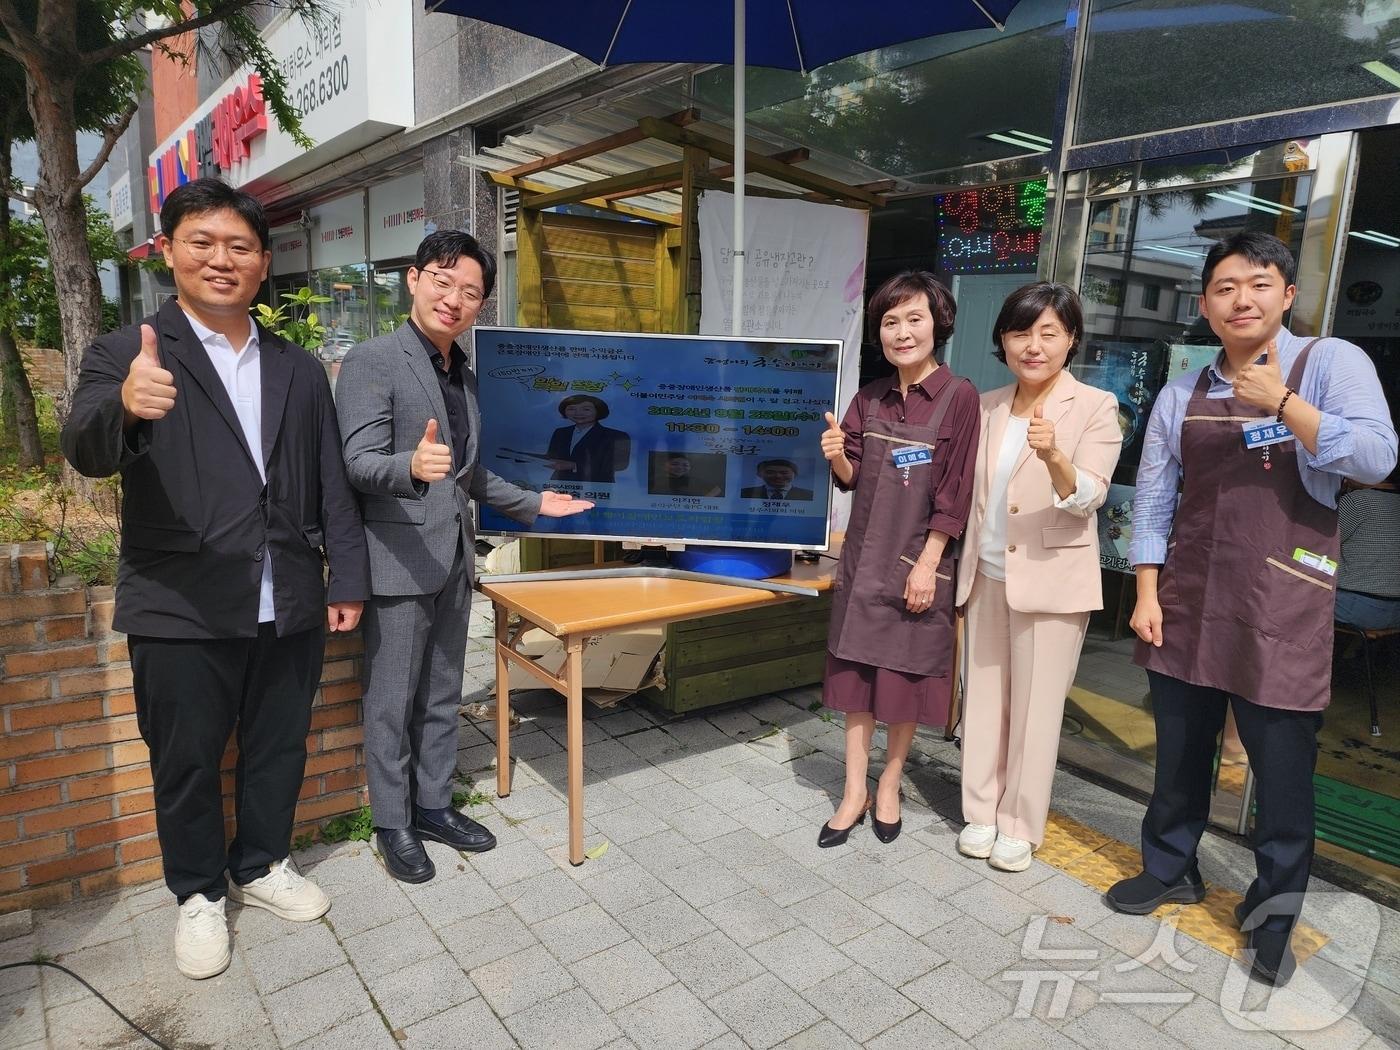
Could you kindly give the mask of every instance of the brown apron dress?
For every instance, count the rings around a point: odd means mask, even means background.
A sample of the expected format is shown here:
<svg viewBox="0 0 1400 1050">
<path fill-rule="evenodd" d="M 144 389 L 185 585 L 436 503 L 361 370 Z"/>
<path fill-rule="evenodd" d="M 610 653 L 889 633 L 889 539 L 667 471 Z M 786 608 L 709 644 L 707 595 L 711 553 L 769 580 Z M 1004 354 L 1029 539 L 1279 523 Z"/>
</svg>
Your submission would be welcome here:
<svg viewBox="0 0 1400 1050">
<path fill-rule="evenodd" d="M 1192 684 L 1219 689 L 1265 707 L 1320 712 L 1330 700 L 1335 576 L 1295 559 L 1297 549 L 1340 561 L 1337 511 L 1320 504 L 1307 492 L 1300 479 L 1295 440 L 1247 451 L 1241 425 L 1261 418 L 1258 409 L 1234 397 L 1209 399 L 1210 373 L 1204 369 L 1187 406 L 1181 439 L 1182 492 L 1157 589 L 1163 620 L 1163 646 L 1137 641 L 1134 663 Z M 1297 389 L 1315 340 L 1302 350 L 1289 373 L 1287 386 Z"/>
<path fill-rule="evenodd" d="M 887 720 L 943 725 L 951 693 L 955 559 L 951 543 L 938 565 L 934 604 L 923 613 L 909 613 L 904 596 L 905 582 L 926 542 L 934 495 L 944 472 L 949 469 L 947 453 L 937 442 L 938 430 L 963 379 L 952 377 L 937 395 L 928 422 L 922 425 L 871 419 L 862 437 L 861 466 L 836 581 L 828 637 L 828 652 L 838 661 L 867 665 L 871 671 L 896 671 L 912 687 L 921 678 L 941 680 L 927 683 L 917 712 Z M 927 448 L 933 461 L 905 468 L 896 467 L 891 452 L 909 446 Z M 855 710 L 832 695 L 828 687 L 828 706 L 841 710 Z M 834 665 L 828 658 L 828 686 Z"/>
</svg>

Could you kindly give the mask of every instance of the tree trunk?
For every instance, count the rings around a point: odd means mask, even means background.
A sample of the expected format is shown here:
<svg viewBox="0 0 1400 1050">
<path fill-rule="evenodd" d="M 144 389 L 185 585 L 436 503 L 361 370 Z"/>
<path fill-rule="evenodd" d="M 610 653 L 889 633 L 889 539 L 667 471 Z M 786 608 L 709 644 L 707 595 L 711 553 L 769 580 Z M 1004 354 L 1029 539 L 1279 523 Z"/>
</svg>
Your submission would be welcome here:
<svg viewBox="0 0 1400 1050">
<path fill-rule="evenodd" d="M 78 180 L 81 173 L 77 152 L 76 113 L 72 78 L 59 75 L 36 77 L 30 71 L 28 101 L 36 133 L 39 175 L 34 195 L 45 231 L 53 277 L 59 302 L 65 371 L 65 388 L 57 406 L 60 421 L 65 420 L 84 350 L 102 333 L 102 300 L 100 280 L 88 246 L 86 213 Z"/>
<path fill-rule="evenodd" d="M 3 385 L 4 424 L 16 443 L 19 465 L 20 469 L 43 467 L 44 458 L 33 394 L 23 359 L 8 323 L 0 324 L 0 381 Z M 11 219 L 7 202 L 0 200 L 0 289 L 8 290 L 10 286 Z M 0 125 L 0 185 L 9 186 L 11 178 L 11 140 L 8 127 Z"/>
</svg>

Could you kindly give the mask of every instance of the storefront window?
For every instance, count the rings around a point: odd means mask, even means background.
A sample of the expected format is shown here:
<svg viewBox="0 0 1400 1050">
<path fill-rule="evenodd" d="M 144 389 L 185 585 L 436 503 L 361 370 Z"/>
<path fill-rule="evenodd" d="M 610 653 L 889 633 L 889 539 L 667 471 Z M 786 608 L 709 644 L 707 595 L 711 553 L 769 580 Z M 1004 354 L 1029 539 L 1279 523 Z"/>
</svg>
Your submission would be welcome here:
<svg viewBox="0 0 1400 1050">
<path fill-rule="evenodd" d="M 311 275 L 311 287 L 314 293 L 332 298 L 330 303 L 323 305 L 319 313 L 327 329 L 325 341 L 328 346 L 337 345 L 351 346 L 371 336 L 367 265 L 357 264 L 316 270 Z"/>
<path fill-rule="evenodd" d="M 1049 155 L 1058 82 L 1064 55 L 1064 0 L 1023 0 L 1013 11 L 1004 32 L 992 28 L 919 40 L 828 64 L 807 75 L 767 69 L 751 69 L 747 80 L 748 119 L 754 130 L 768 132 L 910 182 L 935 182 L 930 173 L 980 163 Z M 732 111 L 732 71 L 719 67 L 695 77 L 694 100 L 708 119 L 717 119 Z M 1008 70 L 1014 70 L 1014 90 L 1008 90 Z"/>
<path fill-rule="evenodd" d="M 411 299 L 406 280 L 407 266 L 395 268 L 374 268 L 374 324 L 378 335 L 390 334 L 407 321 L 411 306 Z"/>
<path fill-rule="evenodd" d="M 1316 0 L 1305 5 L 1284 0 L 1247 0 L 1226 4 L 1208 0 L 1093 0 L 1090 10 L 1076 141 L 1084 143 L 1395 93 L 1400 87 L 1400 5 L 1382 0 Z"/>
</svg>

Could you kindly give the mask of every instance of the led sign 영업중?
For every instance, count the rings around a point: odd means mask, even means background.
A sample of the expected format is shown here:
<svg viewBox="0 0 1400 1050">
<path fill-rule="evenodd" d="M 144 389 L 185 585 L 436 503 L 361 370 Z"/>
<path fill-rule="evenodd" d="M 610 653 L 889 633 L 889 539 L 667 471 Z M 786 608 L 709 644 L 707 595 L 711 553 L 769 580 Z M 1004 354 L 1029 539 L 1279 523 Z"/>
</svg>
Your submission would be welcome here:
<svg viewBox="0 0 1400 1050">
<path fill-rule="evenodd" d="M 1018 184 L 994 186 L 945 194 L 938 197 L 938 259 L 940 268 L 950 273 L 1034 273 L 1037 267 L 1046 207 L 1046 182 L 1041 179 Z"/>
</svg>

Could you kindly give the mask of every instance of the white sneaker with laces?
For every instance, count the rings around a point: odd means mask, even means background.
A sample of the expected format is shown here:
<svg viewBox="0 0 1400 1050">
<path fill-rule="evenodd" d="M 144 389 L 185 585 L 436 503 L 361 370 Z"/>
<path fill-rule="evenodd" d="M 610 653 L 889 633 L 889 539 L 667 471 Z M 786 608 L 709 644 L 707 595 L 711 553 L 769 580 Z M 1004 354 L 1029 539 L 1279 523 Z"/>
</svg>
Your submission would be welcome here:
<svg viewBox="0 0 1400 1050">
<path fill-rule="evenodd" d="M 177 968 L 187 977 L 198 980 L 213 977 L 227 969 L 231 960 L 230 941 L 223 898 L 212 903 L 202 894 L 194 894 L 179 906 L 175 940 L 175 957 Z"/>
<path fill-rule="evenodd" d="M 292 921 L 312 921 L 326 914 L 330 907 L 330 900 L 317 885 L 303 877 L 290 867 L 290 857 L 272 865 L 268 874 L 245 885 L 230 884 L 228 894 L 233 901 L 242 905 L 263 908 L 284 919 Z"/>
<path fill-rule="evenodd" d="M 988 859 L 990 866 L 1006 872 L 1017 872 L 1025 870 L 1030 866 L 1033 850 L 1032 844 L 1025 840 L 999 834 Z"/>
<path fill-rule="evenodd" d="M 997 827 L 970 823 L 961 830 L 957 840 L 957 849 L 962 855 L 980 859 L 988 858 L 997 837 Z"/>
</svg>

